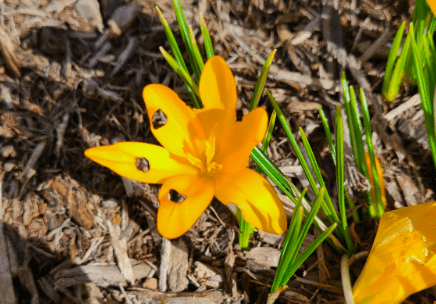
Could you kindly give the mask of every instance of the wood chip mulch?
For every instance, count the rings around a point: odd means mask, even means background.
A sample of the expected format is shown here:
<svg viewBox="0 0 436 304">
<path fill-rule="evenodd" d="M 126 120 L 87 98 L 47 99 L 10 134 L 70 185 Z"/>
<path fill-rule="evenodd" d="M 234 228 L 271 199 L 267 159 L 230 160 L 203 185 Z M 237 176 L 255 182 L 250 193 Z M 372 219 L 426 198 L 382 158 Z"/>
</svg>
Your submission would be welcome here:
<svg viewBox="0 0 436 304">
<path fill-rule="evenodd" d="M 159 45 L 170 50 L 154 6 L 160 7 L 182 46 L 170 0 L 120 0 L 0 0 L 0 203 L 0 303 L 154 303 L 178 304 L 223 303 L 265 303 L 279 257 L 282 237 L 259 232 L 251 239 L 251 250 L 243 253 L 238 246 L 238 225 L 232 214 L 215 200 L 191 230 L 181 238 L 169 241 L 160 237 L 155 226 L 159 186 L 144 184 L 120 177 L 84 157 L 83 150 L 124 140 L 157 143 L 151 134 L 141 91 L 147 83 L 161 83 L 170 87 L 189 103 L 189 97 L 183 83 L 165 61 L 159 51 Z M 384 172 L 389 210 L 435 199 L 435 174 L 430 155 L 420 102 L 416 89 L 405 87 L 395 101 L 385 104 L 380 95 L 382 78 L 392 39 L 402 21 L 410 21 L 414 2 L 397 0 L 269 1 L 184 0 L 182 5 L 201 47 L 200 14 L 204 14 L 217 54 L 225 58 L 234 73 L 238 89 L 238 116 L 246 115 L 256 80 L 265 59 L 274 48 L 278 50 L 266 85 L 284 111 L 297 138 L 300 126 L 306 132 L 328 183 L 329 191 L 335 193 L 334 169 L 317 109 L 321 104 L 331 119 L 336 105 L 341 105 L 340 73 L 345 71 L 351 84 L 364 88 L 368 98 L 373 122 L 376 155 L 380 158 Z M 340 256 L 325 242 L 304 264 L 292 279 L 276 303 L 343 303 L 339 266 Z M 301 189 L 309 185 L 278 122 L 267 154 Z M 351 271 L 352 280 L 356 279 L 362 268 L 376 232 L 377 221 L 366 221 L 352 226 L 357 246 Z M 436 298 L 436 288 L 431 288 L 409 298 L 407 303 L 432 303 Z M 304 243 L 304 248 L 320 234 L 311 229 Z M 290 216 L 293 206 L 288 198 L 281 196 Z M 271 113 L 272 107 L 264 96 L 260 103 Z M 363 198 L 355 191 L 356 205 L 363 208 Z"/>
</svg>

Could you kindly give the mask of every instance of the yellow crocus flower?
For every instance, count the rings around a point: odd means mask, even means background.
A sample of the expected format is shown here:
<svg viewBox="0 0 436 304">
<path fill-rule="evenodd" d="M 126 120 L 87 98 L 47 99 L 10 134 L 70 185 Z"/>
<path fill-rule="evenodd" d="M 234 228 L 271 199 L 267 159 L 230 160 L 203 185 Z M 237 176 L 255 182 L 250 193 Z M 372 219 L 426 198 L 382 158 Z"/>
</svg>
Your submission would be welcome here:
<svg viewBox="0 0 436 304">
<path fill-rule="evenodd" d="M 384 213 L 381 218 L 377 234 L 372 248 L 363 270 L 353 288 L 353 292 L 355 304 L 399 304 L 412 294 L 436 285 L 436 227 L 435 223 L 436 211 L 436 202 L 428 202 L 415 206 L 407 207 Z"/>
<path fill-rule="evenodd" d="M 236 106 L 237 98 L 235 82 L 232 72 L 221 57 L 215 56 L 206 62 L 199 83 L 199 92 L 203 106 L 203 109 L 191 109 L 168 87 L 158 84 L 147 85 L 142 92 L 150 122 L 150 127 L 155 137 L 163 147 L 141 142 L 122 142 L 106 146 L 91 148 L 84 152 L 87 157 L 122 176 L 142 182 L 163 184 L 158 195 L 160 203 L 157 216 L 157 229 L 162 236 L 171 239 L 181 236 L 194 224 L 210 203 L 214 196 L 224 204 L 233 203 L 239 207 L 243 218 L 258 229 L 275 234 L 281 234 L 285 231 L 287 224 L 286 214 L 280 200 L 272 187 L 264 177 L 249 168 L 249 156 L 255 145 L 262 141 L 267 129 L 268 116 L 264 108 L 258 108 L 245 115 L 241 122 L 236 119 Z M 153 126 L 153 115 L 160 110 L 168 120 L 163 126 Z M 148 161 L 149 170 L 145 172 L 137 168 L 137 162 L 144 158 Z M 171 201 L 170 190 L 174 190 L 185 198 L 182 202 Z"/>
</svg>

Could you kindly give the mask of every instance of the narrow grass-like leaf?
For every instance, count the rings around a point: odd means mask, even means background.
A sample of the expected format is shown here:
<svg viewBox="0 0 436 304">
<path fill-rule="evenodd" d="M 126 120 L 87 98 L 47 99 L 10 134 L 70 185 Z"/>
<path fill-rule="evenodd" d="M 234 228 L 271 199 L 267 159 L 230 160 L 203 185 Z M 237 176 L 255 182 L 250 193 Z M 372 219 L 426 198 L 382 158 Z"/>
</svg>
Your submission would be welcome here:
<svg viewBox="0 0 436 304">
<path fill-rule="evenodd" d="M 255 147 L 251 152 L 250 156 L 255 162 L 262 170 L 277 186 L 281 191 L 291 199 L 294 204 L 298 204 L 298 200 L 294 197 L 298 196 L 301 197 L 301 194 L 297 187 L 284 175 L 258 147 Z M 332 246 L 338 253 L 342 253 L 347 251 L 345 247 L 341 243 L 334 235 L 329 236 Z M 320 231 L 325 231 L 327 227 L 320 218 L 316 217 L 315 222 L 316 228 Z M 310 212 L 311 206 L 303 200 L 303 204 L 304 208 L 307 212 Z M 339 237 L 342 239 L 341 235 L 342 234 L 338 233 Z"/>
<path fill-rule="evenodd" d="M 197 44 L 192 26 L 188 26 L 189 34 L 192 47 L 193 55 L 195 62 L 200 72 L 202 71 L 204 66 L 204 62 L 200 53 L 200 51 Z"/>
<path fill-rule="evenodd" d="M 197 97 L 200 98 L 199 93 L 198 87 L 194 82 L 190 76 L 183 67 L 181 67 L 173 57 L 161 47 L 159 49 L 167 62 L 174 70 L 178 75 L 183 80 L 186 85 L 190 87 L 190 88 Z M 193 104 L 196 108 L 200 108 L 201 106 L 197 104 Z"/>
<path fill-rule="evenodd" d="M 269 122 L 267 132 L 264 139 L 261 148 L 261 150 L 265 155 L 267 151 L 267 148 L 269 145 L 272 135 L 273 130 L 275 125 L 276 117 L 276 112 L 277 111 L 273 110 Z"/>
<path fill-rule="evenodd" d="M 366 163 L 365 158 L 365 152 L 364 145 L 362 137 L 362 126 L 360 118 L 360 113 L 359 108 L 357 104 L 357 98 L 353 87 L 350 86 L 350 91 L 351 101 L 350 105 L 351 109 L 351 117 L 353 126 L 353 130 L 355 139 L 356 149 L 357 154 L 354 155 L 357 166 L 361 171 L 361 172 L 365 172 Z"/>
<path fill-rule="evenodd" d="M 184 15 L 182 6 L 180 0 L 172 0 L 173 7 L 180 30 L 183 41 L 187 50 L 188 56 L 196 78 L 196 83 L 198 84 L 201 74 L 201 70 L 197 63 L 195 59 L 195 51 L 191 39 L 188 26 Z"/>
<path fill-rule="evenodd" d="M 287 283 L 295 273 L 298 269 L 304 262 L 315 250 L 335 229 L 337 227 L 338 223 L 334 223 L 328 228 L 324 231 L 321 234 L 314 242 L 312 242 L 294 262 L 288 270 L 286 274 L 286 277 L 282 280 Z"/>
<path fill-rule="evenodd" d="M 428 48 L 431 54 L 430 57 L 430 61 L 427 63 L 433 75 L 433 77 L 434 81 L 436 81 L 436 65 L 435 67 L 436 61 L 436 51 L 434 42 L 433 38 L 433 34 L 430 34 L 430 31 L 426 36 L 426 41 L 428 45 Z M 435 83 L 435 82 L 431 82 L 431 83 Z"/>
<path fill-rule="evenodd" d="M 214 52 L 213 46 L 210 35 L 205 22 L 204 17 L 201 13 L 200 15 L 201 30 L 202 34 L 205 48 L 207 58 L 209 59 L 213 57 L 215 55 Z"/>
<path fill-rule="evenodd" d="M 349 129 L 349 133 L 351 141 L 351 146 L 353 153 L 354 156 L 358 155 L 357 148 L 356 137 L 356 133 L 358 133 L 354 130 L 354 126 L 352 117 L 353 115 L 351 107 L 351 96 L 350 89 L 345 73 L 345 71 L 342 75 L 342 89 L 344 101 L 344 106 L 346 115 L 347 123 Z"/>
<path fill-rule="evenodd" d="M 307 216 L 302 228 L 299 236 L 297 241 L 297 245 L 296 246 L 298 250 L 294 252 L 294 256 L 292 257 L 292 261 L 294 261 L 298 252 L 298 251 L 301 247 L 310 227 L 312 224 L 321 206 L 323 199 L 324 196 L 326 192 L 326 188 L 325 187 L 321 187 L 319 194 L 314 203 L 311 211 Z"/>
<path fill-rule="evenodd" d="M 162 24 L 168 41 L 170 45 L 171 50 L 177 63 L 187 72 L 185 73 L 189 73 L 179 47 L 172 31 L 161 11 L 156 5 L 156 9 L 160 18 Z M 185 85 L 193 103 L 195 107 L 200 107 L 201 103 L 200 98 L 194 93 L 189 85 L 185 82 Z"/>
<path fill-rule="evenodd" d="M 300 128 L 300 132 L 302 139 L 303 145 L 305 149 L 310 163 L 314 173 L 321 188 L 326 186 L 324 181 L 313 151 L 305 134 L 302 128 Z M 322 198 L 326 197 L 325 198 L 327 202 L 327 206 L 330 208 L 330 212 L 332 213 L 336 213 L 333 203 L 330 196 L 328 192 L 326 191 L 325 195 L 326 196 L 318 194 Z"/>
<path fill-rule="evenodd" d="M 428 80 L 424 75 L 423 66 L 423 61 L 421 57 L 421 53 L 418 49 L 415 39 L 413 29 L 413 23 L 410 23 L 409 35 L 411 39 L 412 50 L 418 86 L 419 91 L 421 99 L 421 104 L 423 109 L 424 115 L 424 119 L 427 129 L 429 144 L 434 164 L 436 165 L 436 150 L 435 133 L 433 117 L 433 101 L 430 95 Z"/>
<path fill-rule="evenodd" d="M 435 64 L 436 56 L 435 58 L 436 53 L 434 49 L 434 45 L 433 38 L 426 35 L 424 39 L 423 40 L 423 46 L 425 57 L 424 56 L 425 60 L 424 68 L 427 69 L 427 73 L 429 86 L 429 96 L 433 96 L 434 91 L 434 87 L 429 84 L 434 84 L 436 79 L 435 72 L 436 71 Z"/>
<path fill-rule="evenodd" d="M 296 218 L 297 217 L 300 210 L 300 208 L 303 212 L 302 205 L 303 201 L 307 191 L 307 189 L 303 189 L 303 190 L 297 204 L 296 205 L 293 211 L 288 229 L 288 234 L 287 232 L 286 237 L 283 243 L 283 245 L 279 259 L 274 282 L 275 281 L 278 276 L 277 274 L 286 270 L 283 267 L 283 260 L 288 250 L 292 250 L 291 246 L 292 247 L 295 246 L 296 242 L 292 243 L 291 241 L 291 237 L 295 234 L 297 221 Z"/>
<path fill-rule="evenodd" d="M 390 85 L 395 65 L 395 63 L 398 57 L 398 52 L 400 48 L 402 39 L 403 39 L 403 35 L 405 30 L 406 22 L 404 21 L 397 32 L 392 44 L 392 45 L 387 62 L 386 66 L 385 73 L 383 80 L 382 90 L 382 94 L 385 99 L 388 95 L 388 92 Z M 393 101 L 388 99 L 387 99 L 389 101 Z"/>
<path fill-rule="evenodd" d="M 372 140 L 372 131 L 368 106 L 365 94 L 362 88 L 360 90 L 361 104 L 363 117 L 364 127 L 367 143 L 368 153 L 370 158 L 371 168 L 367 168 L 372 171 L 372 177 L 374 189 L 375 197 L 374 203 L 376 208 L 376 212 L 377 218 L 380 218 L 384 212 L 384 209 L 380 184 L 378 171 L 377 170 L 376 162 L 375 158 L 374 147 Z"/>
<path fill-rule="evenodd" d="M 156 9 L 160 18 L 162 24 L 168 41 L 170 45 L 171 50 L 173 53 L 175 59 L 180 66 L 182 66 L 188 73 L 188 70 L 182 55 L 179 47 L 178 46 L 177 42 L 173 33 L 170 26 L 168 24 L 159 7 L 156 6 Z"/>
<path fill-rule="evenodd" d="M 401 83 L 405 75 L 405 69 L 410 53 L 409 55 L 411 40 L 410 31 L 404 43 L 402 48 L 401 53 L 396 64 L 390 80 L 389 85 L 387 92 L 384 96 L 387 101 L 390 101 L 394 100 L 400 89 Z"/>
<path fill-rule="evenodd" d="M 275 100 L 271 94 L 267 89 L 266 91 L 268 96 L 274 108 L 277 113 L 277 116 L 284 130 L 293 149 L 308 180 L 312 190 L 318 197 L 319 191 L 316 182 L 311 173 L 307 163 L 289 126 L 283 113 Z M 321 207 L 324 213 L 331 223 L 336 222 L 340 222 L 336 212 L 330 212 L 335 207 L 328 206 L 326 201 Z"/>
<path fill-rule="evenodd" d="M 271 179 L 296 205 L 297 201 L 294 196 L 293 191 L 288 185 L 288 181 L 285 181 L 284 176 L 271 160 L 256 146 L 251 152 L 250 156 L 255 162 L 270 179 Z"/>
<path fill-rule="evenodd" d="M 241 215 L 239 224 L 240 228 L 239 241 L 239 245 L 242 251 L 247 250 L 249 246 L 249 239 L 252 234 L 253 234 L 255 227 L 253 226 L 242 218 L 242 216 Z"/>
<path fill-rule="evenodd" d="M 348 127 L 349 125 L 350 136 L 352 143 L 352 149 L 356 165 L 360 172 L 369 180 L 369 174 L 368 169 L 366 164 L 364 143 L 362 137 L 362 126 L 360 120 L 360 114 L 359 109 L 357 105 L 357 100 L 356 95 L 352 86 L 348 86 L 348 82 L 346 80 L 345 75 L 343 75 L 343 85 L 344 103 L 346 111 L 347 119 Z M 371 218 L 377 218 L 376 210 L 376 206 L 375 206 L 371 191 L 367 191 L 363 194 L 368 205 L 368 212 Z"/>
<path fill-rule="evenodd" d="M 288 239 L 287 246 L 283 251 L 282 249 L 281 258 L 272 287 L 271 292 L 275 292 L 280 285 L 286 275 L 286 271 L 293 261 L 292 260 L 295 251 L 298 251 L 298 248 L 296 247 L 299 234 L 301 228 L 304 211 L 301 207 L 301 202 L 299 202 L 298 208 L 294 209 L 293 215 L 293 219 L 290 225 L 288 232 L 287 239 Z"/>
<path fill-rule="evenodd" d="M 341 222 L 342 230 L 344 234 L 347 248 L 350 255 L 353 251 L 353 243 L 350 235 L 348 231 L 348 226 L 346 214 L 345 201 L 344 184 L 345 180 L 344 169 L 344 156 L 343 133 L 343 122 L 341 110 L 340 106 L 336 106 L 335 123 L 336 152 L 337 163 L 336 170 L 336 177 L 338 192 L 338 199 L 339 207 L 341 218 Z"/>
<path fill-rule="evenodd" d="M 265 62 L 263 66 L 259 77 L 258 78 L 256 85 L 250 105 L 249 109 L 250 111 L 256 108 L 257 108 L 260 98 L 264 89 L 268 74 L 271 65 L 277 50 L 275 48 L 268 57 Z"/>
<path fill-rule="evenodd" d="M 329 147 L 332 158 L 335 166 L 336 166 L 336 158 L 335 145 L 332 136 L 331 130 L 326 116 L 322 108 L 322 106 L 319 106 L 319 112 L 324 130 L 325 132 Z"/>
</svg>

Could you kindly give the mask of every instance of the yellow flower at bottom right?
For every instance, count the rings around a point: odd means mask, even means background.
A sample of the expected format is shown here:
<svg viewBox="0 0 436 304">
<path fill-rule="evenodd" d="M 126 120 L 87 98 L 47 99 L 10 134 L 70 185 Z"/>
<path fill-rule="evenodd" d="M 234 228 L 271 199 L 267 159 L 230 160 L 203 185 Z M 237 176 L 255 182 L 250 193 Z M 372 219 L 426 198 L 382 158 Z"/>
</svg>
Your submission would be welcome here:
<svg viewBox="0 0 436 304">
<path fill-rule="evenodd" d="M 388 304 L 400 303 L 412 294 L 436 285 L 436 202 L 432 201 L 415 206 L 407 207 L 384 213 L 381 218 L 377 234 L 374 243 L 363 270 L 353 288 L 353 293 L 355 304 Z"/>
</svg>

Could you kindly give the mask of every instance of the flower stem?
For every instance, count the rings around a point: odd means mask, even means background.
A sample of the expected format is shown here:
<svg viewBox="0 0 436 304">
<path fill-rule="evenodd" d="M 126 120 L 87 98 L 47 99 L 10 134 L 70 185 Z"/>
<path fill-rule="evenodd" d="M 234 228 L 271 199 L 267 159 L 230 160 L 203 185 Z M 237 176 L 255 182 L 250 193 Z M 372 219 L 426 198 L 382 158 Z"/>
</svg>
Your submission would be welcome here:
<svg viewBox="0 0 436 304">
<path fill-rule="evenodd" d="M 354 304 L 354 299 L 352 291 L 350 276 L 349 269 L 349 261 L 348 254 L 344 254 L 342 257 L 341 262 L 341 275 L 344 294 L 346 304 Z"/>
</svg>

